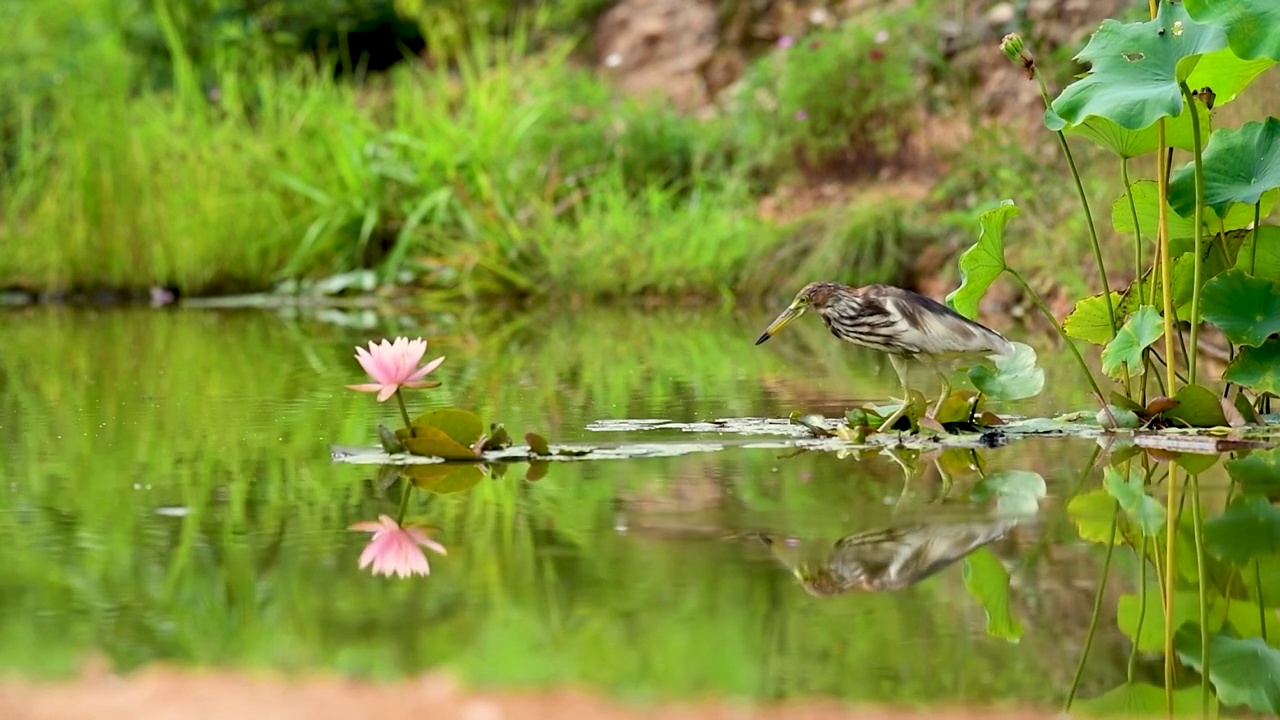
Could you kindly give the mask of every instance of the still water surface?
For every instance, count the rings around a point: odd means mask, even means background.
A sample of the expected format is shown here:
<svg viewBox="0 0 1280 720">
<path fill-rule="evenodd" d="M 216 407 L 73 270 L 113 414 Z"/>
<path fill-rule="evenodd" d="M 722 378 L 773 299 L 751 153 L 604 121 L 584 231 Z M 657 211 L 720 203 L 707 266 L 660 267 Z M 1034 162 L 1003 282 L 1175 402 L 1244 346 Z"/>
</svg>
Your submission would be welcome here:
<svg viewBox="0 0 1280 720">
<path fill-rule="evenodd" d="M 1086 629 L 1101 561 L 1100 548 L 1082 543 L 1062 512 L 1065 498 L 1082 483 L 1097 486 L 1090 441 L 1046 439 L 930 460 L 739 448 L 667 458 L 553 464 L 544 478 L 529 483 L 522 465 L 453 495 L 414 494 L 409 515 L 433 525 L 449 556 L 431 555 L 431 576 L 392 581 L 356 568 L 367 535 L 346 528 L 397 510 L 398 490 L 380 491 L 375 467 L 331 463 L 328 444 L 373 444 L 375 424 L 396 422 L 395 406 L 342 388 L 362 379 L 351 348 L 367 339 L 405 333 L 430 339 L 429 357 L 444 353 L 443 388 L 414 395 L 419 407 L 457 405 L 507 425 L 515 437 L 536 430 L 554 441 L 618 442 L 628 435 L 592 433 L 588 424 L 610 418 L 784 417 L 793 410 L 834 414 L 893 390 L 893 374 L 874 355 L 838 345 L 815 323 L 800 323 L 764 347 L 751 344 L 770 314 L 663 311 L 641 313 L 588 309 L 517 317 L 337 315 L 345 324 L 264 311 L 41 310 L 0 314 L 0 491 L 0 670 L 39 677 L 73 672 L 86 654 L 101 654 L 123 670 L 156 661 L 303 671 L 322 668 L 382 679 L 440 667 L 489 685 L 583 684 L 630 699 L 719 696 L 764 699 L 820 694 L 864 702 L 1007 702 L 1057 706 L 1065 694 Z M 1049 489 L 1037 516 L 978 544 L 1012 573 L 1012 615 L 1026 630 L 1018 643 L 988 635 L 986 613 L 965 586 L 963 562 L 945 564 L 928 578 L 893 591 L 823 594 L 801 584 L 829 561 L 838 538 L 892 526 L 952 527 L 991 516 L 968 496 L 976 464 L 988 474 L 1013 469 L 1040 473 Z M 1081 695 L 1109 688 L 1122 679 L 1127 643 L 1105 622 Z M 1044 414 L 1088 404 L 1059 357 L 1045 352 L 1052 392 L 1004 411 Z"/>
</svg>

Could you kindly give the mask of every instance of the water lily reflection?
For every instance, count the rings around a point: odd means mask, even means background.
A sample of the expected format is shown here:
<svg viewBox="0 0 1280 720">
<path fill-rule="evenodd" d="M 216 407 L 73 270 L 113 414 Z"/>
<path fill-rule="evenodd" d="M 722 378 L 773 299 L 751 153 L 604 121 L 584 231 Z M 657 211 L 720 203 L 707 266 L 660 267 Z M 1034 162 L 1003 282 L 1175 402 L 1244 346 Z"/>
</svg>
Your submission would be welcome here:
<svg viewBox="0 0 1280 720">
<path fill-rule="evenodd" d="M 359 558 L 360 570 L 370 566 L 374 575 L 396 576 L 406 578 L 415 575 L 428 575 L 431 570 L 423 547 L 443 555 L 448 555 L 445 547 L 429 537 L 427 528 L 418 526 L 402 526 L 389 516 L 381 514 L 377 521 L 355 523 L 348 529 L 374 534 Z"/>
<path fill-rule="evenodd" d="M 840 539 L 826 552 L 813 553 L 793 538 L 764 534 L 759 535 L 780 562 L 791 571 L 809 593 L 816 596 L 828 596 L 854 591 L 896 591 L 917 583 L 984 546 L 1001 538 L 1019 522 L 1014 517 L 984 520 L 930 522 L 875 529 L 849 535 Z"/>
</svg>

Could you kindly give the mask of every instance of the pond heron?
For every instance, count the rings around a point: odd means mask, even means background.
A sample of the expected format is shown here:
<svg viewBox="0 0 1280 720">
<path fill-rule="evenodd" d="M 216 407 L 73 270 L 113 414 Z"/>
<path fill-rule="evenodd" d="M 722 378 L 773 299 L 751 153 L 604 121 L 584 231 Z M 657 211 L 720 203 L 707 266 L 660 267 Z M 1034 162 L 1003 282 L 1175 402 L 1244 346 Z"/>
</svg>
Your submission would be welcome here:
<svg viewBox="0 0 1280 720">
<path fill-rule="evenodd" d="M 1013 346 L 1002 335 L 957 313 L 943 304 L 909 290 L 885 285 L 854 287 L 832 282 L 813 282 L 801 289 L 792 302 L 767 328 L 755 342 L 760 345 L 810 309 L 819 314 L 829 330 L 836 338 L 861 346 L 887 353 L 901 384 L 903 395 L 901 406 L 880 426 L 879 431 L 887 431 L 902 417 L 910 401 L 910 389 L 907 378 L 907 361 L 914 358 L 933 369 L 942 379 L 942 393 L 932 411 L 935 416 L 950 392 L 950 384 L 943 368 L 969 366 L 983 359 L 1013 355 Z"/>
</svg>

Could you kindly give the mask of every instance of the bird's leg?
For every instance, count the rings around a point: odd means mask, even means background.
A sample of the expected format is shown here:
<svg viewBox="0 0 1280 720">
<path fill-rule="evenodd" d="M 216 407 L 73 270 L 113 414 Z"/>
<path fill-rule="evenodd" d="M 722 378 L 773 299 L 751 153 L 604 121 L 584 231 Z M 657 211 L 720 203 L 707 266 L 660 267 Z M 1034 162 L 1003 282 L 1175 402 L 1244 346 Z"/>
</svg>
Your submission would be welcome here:
<svg viewBox="0 0 1280 720">
<path fill-rule="evenodd" d="M 935 371 L 941 379 L 941 394 L 937 402 L 928 416 L 936 419 L 937 415 L 945 401 L 949 397 L 951 388 L 949 379 L 945 373 L 939 368 L 935 367 Z"/>
<path fill-rule="evenodd" d="M 900 406 L 878 429 L 879 432 L 884 432 L 892 428 L 895 423 L 904 415 L 910 399 L 910 390 L 907 379 L 907 359 L 897 354 L 889 354 L 890 361 L 900 381 L 903 394 Z"/>
</svg>

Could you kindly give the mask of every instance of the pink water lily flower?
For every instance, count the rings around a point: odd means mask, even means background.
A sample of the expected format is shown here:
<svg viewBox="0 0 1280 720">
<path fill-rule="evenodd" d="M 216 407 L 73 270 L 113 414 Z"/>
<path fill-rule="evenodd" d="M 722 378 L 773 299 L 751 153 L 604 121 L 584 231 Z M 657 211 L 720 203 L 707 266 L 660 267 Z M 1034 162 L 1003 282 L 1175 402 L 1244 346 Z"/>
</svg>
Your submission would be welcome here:
<svg viewBox="0 0 1280 720">
<path fill-rule="evenodd" d="M 443 356 L 435 359 L 421 367 L 417 367 L 427 349 L 427 342 L 421 338 L 412 340 L 399 336 L 393 343 L 385 340 L 377 344 L 369 341 L 368 350 L 357 346 L 355 358 L 375 382 L 347 386 L 348 389 L 369 392 L 378 392 L 377 401 L 382 402 L 388 399 L 400 388 L 418 388 L 435 386 L 436 382 L 424 380 L 425 376 L 435 370 L 444 360 Z"/>
<path fill-rule="evenodd" d="M 380 515 L 378 521 L 355 522 L 349 529 L 357 531 L 370 532 L 374 535 L 359 557 L 359 569 L 372 565 L 372 574 L 407 578 L 414 575 L 429 575 L 430 567 L 423 546 L 442 555 L 447 555 L 446 547 L 428 537 L 426 528 L 414 526 L 401 527 L 396 521 L 386 515 Z"/>
</svg>

